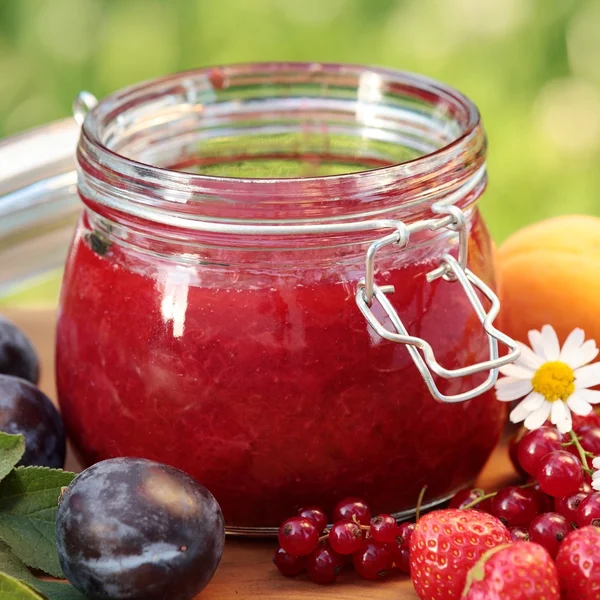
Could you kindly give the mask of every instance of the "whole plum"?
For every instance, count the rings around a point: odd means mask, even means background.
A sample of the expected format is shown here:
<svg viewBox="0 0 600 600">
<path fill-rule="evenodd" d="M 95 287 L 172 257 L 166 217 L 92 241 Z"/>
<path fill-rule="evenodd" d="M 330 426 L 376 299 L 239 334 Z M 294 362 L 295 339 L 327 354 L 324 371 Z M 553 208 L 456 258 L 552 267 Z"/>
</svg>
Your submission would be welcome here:
<svg viewBox="0 0 600 600">
<path fill-rule="evenodd" d="M 0 431 L 12 434 L 21 433 L 25 438 L 26 450 L 19 464 L 25 466 L 42 466 L 61 469 L 64 465 L 66 450 L 66 439 L 64 427 L 61 416 L 48 397 L 30 382 L 20 378 L 7 375 L 0 374 Z"/>
<path fill-rule="evenodd" d="M 57 545 L 60 563 L 68 580 L 90 600 L 189 600 L 202 590 L 212 577 L 221 559 L 224 545 L 224 523 L 220 507 L 210 492 L 189 476 L 180 470 L 151 461 L 137 458 L 117 458 L 103 461 L 89 468 L 77 476 L 62 496 L 57 515 Z"/>
<path fill-rule="evenodd" d="M 25 379 L 35 384 L 38 384 L 40 371 L 38 358 L 35 350 L 31 342 L 21 330 L 13 323 L 4 317 L 0 315 L 0 374 L 6 374 L 11 375 Z"/>
</svg>

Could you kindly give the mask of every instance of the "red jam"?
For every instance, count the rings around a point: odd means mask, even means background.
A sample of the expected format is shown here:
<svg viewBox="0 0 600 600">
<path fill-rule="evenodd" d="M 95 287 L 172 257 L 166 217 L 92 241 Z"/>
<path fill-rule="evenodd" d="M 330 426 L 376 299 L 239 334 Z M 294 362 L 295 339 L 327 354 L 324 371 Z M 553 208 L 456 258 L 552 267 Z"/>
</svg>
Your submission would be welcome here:
<svg viewBox="0 0 600 600">
<path fill-rule="evenodd" d="M 141 456 L 178 466 L 206 485 L 220 502 L 229 527 L 275 527 L 302 505 L 320 505 L 329 512 L 343 496 L 364 496 L 376 512 L 391 513 L 413 508 L 422 486 L 428 485 L 426 501 L 441 499 L 474 480 L 499 438 L 503 407 L 490 392 L 463 404 L 439 404 L 432 398 L 405 347 L 379 338 L 369 327 L 355 304 L 356 281 L 363 275 L 363 257 L 327 271 L 300 264 L 294 271 L 265 266 L 250 273 L 241 269 L 227 287 L 214 282 L 207 267 L 174 267 L 141 257 L 116 243 L 106 246 L 86 234 L 88 223 L 83 221 L 74 243 L 66 269 L 58 326 L 57 377 L 60 401 L 69 433 L 86 464 L 116 456 Z M 438 280 L 429 285 L 423 275 L 438 263 L 390 262 L 381 279 L 397 288 L 390 298 L 412 332 L 430 341 L 442 366 L 454 368 L 487 358 L 487 342 L 467 300 L 456 284 Z M 477 213 L 472 224 L 470 244 L 471 268 L 488 283 L 493 283 L 491 252 L 485 227 Z M 457 393 L 482 381 L 476 376 L 461 381 L 439 382 L 444 392 Z"/>
</svg>

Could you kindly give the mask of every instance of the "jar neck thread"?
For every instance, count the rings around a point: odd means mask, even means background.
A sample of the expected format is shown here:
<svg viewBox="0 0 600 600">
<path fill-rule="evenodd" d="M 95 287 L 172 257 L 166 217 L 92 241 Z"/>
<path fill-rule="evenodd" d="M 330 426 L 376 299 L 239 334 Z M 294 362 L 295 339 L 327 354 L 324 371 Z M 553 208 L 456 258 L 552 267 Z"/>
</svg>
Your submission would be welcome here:
<svg viewBox="0 0 600 600">
<path fill-rule="evenodd" d="M 102 100 L 85 118 L 77 154 L 80 195 L 89 209 L 101 217 L 124 228 L 166 239 L 187 239 L 206 246 L 230 245 L 245 248 L 259 245 L 275 248 L 305 246 L 368 243 L 385 220 L 412 223 L 431 217 L 430 207 L 441 200 L 452 202 L 467 210 L 485 189 L 485 137 L 476 107 L 467 99 L 447 86 L 406 73 L 347 65 L 269 64 L 226 66 L 218 79 L 212 69 L 187 72 L 135 86 Z M 275 153 L 324 161 L 334 155 L 349 162 L 375 160 L 390 166 L 339 175 L 283 178 L 235 177 L 177 171 L 169 167 L 199 156 L 206 164 L 236 165 L 241 172 L 251 163 L 256 166 Z"/>
</svg>

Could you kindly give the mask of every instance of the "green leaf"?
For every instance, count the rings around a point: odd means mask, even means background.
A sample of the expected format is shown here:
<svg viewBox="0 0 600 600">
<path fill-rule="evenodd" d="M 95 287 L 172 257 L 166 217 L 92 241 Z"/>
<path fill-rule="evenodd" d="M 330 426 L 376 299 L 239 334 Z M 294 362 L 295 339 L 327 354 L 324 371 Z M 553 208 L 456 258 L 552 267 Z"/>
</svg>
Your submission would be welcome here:
<svg viewBox="0 0 600 600">
<path fill-rule="evenodd" d="M 59 563 L 56 547 L 55 523 L 59 497 L 63 487 L 68 486 L 75 476 L 74 473 L 42 467 L 16 467 L 0 484 L 0 539 L 7 543 L 17 557 L 30 567 L 41 570 L 55 577 L 63 577 Z"/>
<path fill-rule="evenodd" d="M 13 554 L 8 546 L 0 541 L 0 572 L 22 581 L 26 584 L 42 593 L 50 600 L 85 600 L 84 596 L 69 584 L 56 581 L 46 581 L 36 578 L 22 562 Z"/>
<path fill-rule="evenodd" d="M 26 584 L 12 577 L 3 573 L 0 573 L 0 597 L 3 600 L 44 600 L 44 597 Z"/>
<path fill-rule="evenodd" d="M 0 432 L 0 480 L 4 479 L 23 456 L 25 449 L 25 440 L 23 435 L 19 434 L 14 435 L 2 432 Z"/>
</svg>

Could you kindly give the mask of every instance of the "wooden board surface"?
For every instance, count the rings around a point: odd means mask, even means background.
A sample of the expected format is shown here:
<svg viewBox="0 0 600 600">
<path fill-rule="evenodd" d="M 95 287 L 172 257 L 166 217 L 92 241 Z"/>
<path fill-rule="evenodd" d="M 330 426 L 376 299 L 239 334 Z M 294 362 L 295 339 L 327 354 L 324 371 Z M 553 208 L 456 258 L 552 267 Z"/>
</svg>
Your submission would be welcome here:
<svg viewBox="0 0 600 600">
<path fill-rule="evenodd" d="M 332 600 L 419 600 L 408 577 L 399 575 L 382 582 L 370 582 L 362 580 L 353 572 L 345 573 L 333 586 L 318 586 L 302 576 L 290 580 L 279 575 L 271 562 L 275 542 L 271 540 L 261 541 L 228 539 L 223 560 L 214 578 L 200 596 L 201 600 L 243 600 L 260 598 L 264 600 L 304 600 L 325 598 Z M 41 387 L 51 398 L 55 399 L 54 379 L 54 313 L 49 311 L 4 312 L 22 327 L 34 342 L 42 359 L 42 372 Z M 514 475 L 508 459 L 506 447 L 501 445 L 491 458 L 480 479 L 480 486 L 487 490 L 496 488 L 507 483 Z M 68 460 L 67 468 L 76 469 L 76 464 L 71 455 Z"/>
</svg>

